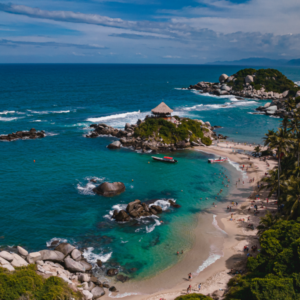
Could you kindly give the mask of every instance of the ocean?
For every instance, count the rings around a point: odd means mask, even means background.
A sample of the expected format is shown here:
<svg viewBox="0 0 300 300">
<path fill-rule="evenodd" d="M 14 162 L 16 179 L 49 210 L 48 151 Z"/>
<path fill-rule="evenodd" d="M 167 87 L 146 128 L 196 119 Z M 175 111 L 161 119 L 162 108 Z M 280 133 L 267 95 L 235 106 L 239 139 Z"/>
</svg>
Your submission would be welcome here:
<svg viewBox="0 0 300 300">
<path fill-rule="evenodd" d="M 220 97 L 201 95 L 195 91 L 181 89 L 201 81 L 217 81 L 222 72 L 230 75 L 245 67 L 233 66 L 147 65 L 71 65 L 67 64 L 47 65 L 23 64 L 0 65 L 0 135 L 33 128 L 46 131 L 47 137 L 36 140 L 21 140 L 0 143 L 0 175 L 1 189 L 0 198 L 2 213 L 0 220 L 0 246 L 22 245 L 30 251 L 45 249 L 54 238 L 72 243 L 84 250 L 84 254 L 93 265 L 100 258 L 106 268 L 117 267 L 131 278 L 140 279 L 152 276 L 176 263 L 178 258 L 175 253 L 182 250 L 188 251 L 193 242 L 192 230 L 196 226 L 197 214 L 211 206 L 213 202 L 225 200 L 228 192 L 215 198 L 222 184 L 222 178 L 216 174 L 226 172 L 232 181 L 239 175 L 235 165 L 209 165 L 206 160 L 212 156 L 204 153 L 186 150 L 171 153 L 178 161 L 177 165 L 156 163 L 151 160 L 151 153 L 139 153 L 129 149 L 109 150 L 106 146 L 116 139 L 112 137 L 86 138 L 91 123 L 104 123 L 121 128 L 128 122 L 133 123 L 145 116 L 163 100 L 174 110 L 174 115 L 200 119 L 222 127 L 217 131 L 236 141 L 262 143 L 262 137 L 267 130 L 278 127 L 280 119 L 252 114 L 258 106 L 263 105 L 266 101 L 243 100 L 239 102 L 234 96 Z M 144 218 L 133 222 L 119 224 L 111 219 L 112 209 L 126 207 L 127 203 L 136 199 L 147 201 L 154 200 L 162 206 L 164 211 L 159 217 Z M 93 194 L 92 189 L 103 181 L 122 181 L 127 188 L 123 194 L 112 198 L 106 198 Z M 300 81 L 300 68 L 278 68 L 294 82 Z M 178 209 L 169 207 L 167 199 L 173 199 L 182 207 Z M 92 183 L 89 179 L 96 179 L 98 183 Z M 104 275 L 103 269 L 98 275 Z"/>
</svg>

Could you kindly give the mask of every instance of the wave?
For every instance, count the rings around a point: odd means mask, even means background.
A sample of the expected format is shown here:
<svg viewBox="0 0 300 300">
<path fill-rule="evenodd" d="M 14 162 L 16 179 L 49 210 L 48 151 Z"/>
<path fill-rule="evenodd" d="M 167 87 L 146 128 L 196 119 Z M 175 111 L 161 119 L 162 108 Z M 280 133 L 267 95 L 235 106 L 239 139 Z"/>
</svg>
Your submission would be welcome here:
<svg viewBox="0 0 300 300">
<path fill-rule="evenodd" d="M 215 262 L 223 256 L 223 254 L 220 254 L 217 248 L 213 245 L 211 245 L 211 249 L 209 257 L 203 262 L 201 266 L 199 266 L 196 272 L 197 275 L 209 266 Z"/>
<path fill-rule="evenodd" d="M 50 247 L 52 242 L 57 241 L 59 241 L 59 243 L 67 243 L 68 242 L 67 239 L 59 238 L 54 237 L 54 239 L 53 237 L 50 241 L 46 242 L 47 247 Z"/>
<path fill-rule="evenodd" d="M 161 207 L 163 211 L 165 211 L 169 208 L 170 208 L 171 205 L 170 205 L 169 201 L 161 199 L 157 200 L 152 204 L 149 205 L 150 208 L 153 205 L 157 205 Z M 177 201 L 173 199 L 170 200 L 173 200 L 175 202 Z"/>
<path fill-rule="evenodd" d="M 106 262 L 110 259 L 113 252 L 108 253 L 104 254 L 105 253 L 97 254 L 96 254 L 92 252 L 94 249 L 93 247 L 89 247 L 86 249 L 84 249 L 83 253 L 83 257 L 90 263 L 91 263 L 94 267 L 97 262 L 97 260 L 101 260 L 102 262 Z"/>
<path fill-rule="evenodd" d="M 176 90 L 188 90 L 188 88 L 173 88 Z"/>
<path fill-rule="evenodd" d="M 42 122 L 42 120 L 32 120 L 34 121 L 30 121 L 33 122 Z"/>
<path fill-rule="evenodd" d="M 238 171 L 242 173 L 242 176 L 244 179 L 248 177 L 246 172 L 241 169 L 239 163 L 234 162 L 229 159 L 228 160 L 229 164 L 232 166 Z"/>
<path fill-rule="evenodd" d="M 89 182 L 84 186 L 83 186 L 79 183 L 77 184 L 77 188 L 80 194 L 85 195 L 95 195 L 95 192 L 94 194 L 93 189 L 97 186 L 91 182 Z"/>
<path fill-rule="evenodd" d="M 2 111 L 4 112 L 0 112 L 0 115 L 4 115 L 11 114 L 15 113 L 15 111 Z"/>
<path fill-rule="evenodd" d="M 22 119 L 22 117 L 0 117 L 0 121 L 11 121 L 19 119 Z"/>
<path fill-rule="evenodd" d="M 155 223 L 151 225 L 147 226 L 146 227 L 146 232 L 148 233 L 152 232 L 155 228 L 156 226 L 160 226 L 161 224 L 162 223 L 158 220 L 156 219 L 154 219 Z"/>
<path fill-rule="evenodd" d="M 212 224 L 214 225 L 216 229 L 222 232 L 223 234 L 228 235 L 227 232 L 226 232 L 220 228 L 216 219 L 216 215 L 213 215 L 213 220 Z"/>
<path fill-rule="evenodd" d="M 56 133 L 48 132 L 44 134 L 46 135 L 44 136 L 55 136 L 60 134 L 58 133 Z"/>
<path fill-rule="evenodd" d="M 29 111 L 31 113 L 44 115 L 45 114 L 54 114 L 69 113 L 70 111 L 71 110 L 62 111 L 64 110 L 60 111 L 39 111 L 29 110 L 30 109 L 26 110 Z"/>
<path fill-rule="evenodd" d="M 118 294 L 114 296 L 112 296 L 112 292 L 110 292 L 108 296 L 111 298 L 122 298 L 135 295 L 140 295 L 140 293 L 128 293 Z"/>
</svg>

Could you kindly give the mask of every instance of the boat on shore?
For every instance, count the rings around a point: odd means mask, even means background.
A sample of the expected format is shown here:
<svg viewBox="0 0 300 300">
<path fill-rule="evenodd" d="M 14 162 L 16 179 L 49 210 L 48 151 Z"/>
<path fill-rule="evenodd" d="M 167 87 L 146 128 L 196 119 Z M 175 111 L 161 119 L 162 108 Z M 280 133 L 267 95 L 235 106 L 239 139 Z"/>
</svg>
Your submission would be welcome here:
<svg viewBox="0 0 300 300">
<path fill-rule="evenodd" d="M 208 159 L 208 163 L 214 163 L 227 162 L 228 160 L 228 158 L 226 157 L 218 157 L 220 158 L 212 159 Z"/>
<path fill-rule="evenodd" d="M 152 156 L 152 159 L 158 161 L 172 163 L 177 163 L 178 161 L 172 157 L 166 157 L 168 156 L 162 157 L 164 158 Z"/>
</svg>

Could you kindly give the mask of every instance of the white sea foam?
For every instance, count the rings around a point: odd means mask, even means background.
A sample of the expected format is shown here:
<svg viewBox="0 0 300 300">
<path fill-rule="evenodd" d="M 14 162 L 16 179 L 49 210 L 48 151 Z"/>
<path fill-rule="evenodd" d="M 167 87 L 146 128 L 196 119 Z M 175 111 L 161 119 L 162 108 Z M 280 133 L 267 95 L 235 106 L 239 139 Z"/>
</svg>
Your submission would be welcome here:
<svg viewBox="0 0 300 300">
<path fill-rule="evenodd" d="M 160 226 L 161 224 L 162 223 L 158 220 L 156 219 L 154 219 L 155 223 L 151 225 L 147 226 L 146 227 L 146 232 L 148 233 L 152 232 L 155 228 L 156 226 Z"/>
<path fill-rule="evenodd" d="M 157 205 L 161 207 L 163 211 L 166 211 L 170 206 L 170 205 L 169 201 L 161 199 L 158 200 L 157 200 L 152 204 L 148 205 L 151 207 L 153 205 Z M 172 199 L 175 203 L 177 201 L 173 199 Z"/>
<path fill-rule="evenodd" d="M 59 135 L 59 133 L 47 132 L 46 131 L 45 136 L 54 136 Z"/>
<path fill-rule="evenodd" d="M 42 122 L 42 120 L 32 120 L 34 121 L 30 121 L 33 122 Z"/>
<path fill-rule="evenodd" d="M 100 261 L 105 262 L 109 260 L 110 259 L 113 252 L 107 253 L 103 254 L 105 253 L 96 254 L 92 252 L 94 249 L 93 247 L 89 247 L 83 251 L 83 256 L 88 262 L 92 264 L 96 264 L 97 262 L 97 260 L 102 260 Z"/>
<path fill-rule="evenodd" d="M 216 215 L 213 215 L 213 222 L 212 223 L 215 227 L 217 229 L 223 233 L 223 234 L 228 235 L 226 232 L 219 227 L 216 217 Z"/>
<path fill-rule="evenodd" d="M 55 241 L 59 241 L 59 243 L 67 243 L 67 239 L 61 238 L 57 238 L 55 237 L 50 240 L 51 241 L 46 242 L 47 247 L 50 247 L 52 242 Z"/>
<path fill-rule="evenodd" d="M 31 113 L 44 115 L 45 114 L 54 114 L 69 113 L 70 111 L 71 110 L 59 111 L 39 111 L 29 110 L 30 109 L 26 110 L 29 111 Z"/>
<path fill-rule="evenodd" d="M 229 159 L 228 160 L 229 164 L 233 166 L 236 170 L 242 173 L 242 177 L 245 179 L 248 177 L 246 172 L 241 169 L 239 163 L 234 162 Z"/>
<path fill-rule="evenodd" d="M 15 111 L 2 111 L 4 112 L 0 112 L 0 115 L 4 115 L 11 114 L 15 113 Z"/>
<path fill-rule="evenodd" d="M 21 119 L 21 117 L 0 117 L 0 121 L 13 121 L 14 120 Z"/>
<path fill-rule="evenodd" d="M 97 186 L 92 183 L 93 182 L 89 182 L 85 185 L 84 186 L 79 183 L 77 185 L 78 192 L 83 195 L 95 195 L 95 192 L 94 194 L 93 189 Z"/>
<path fill-rule="evenodd" d="M 114 296 L 113 297 L 112 292 L 110 292 L 108 296 L 111 298 L 122 298 L 135 295 L 140 295 L 140 293 L 128 293 L 118 294 Z"/>
<path fill-rule="evenodd" d="M 173 88 L 176 90 L 188 90 L 188 88 Z"/>
<path fill-rule="evenodd" d="M 211 245 L 210 254 L 208 258 L 203 262 L 201 266 L 199 266 L 196 272 L 197 275 L 209 266 L 215 262 L 223 256 L 217 248 L 213 245 Z"/>
</svg>

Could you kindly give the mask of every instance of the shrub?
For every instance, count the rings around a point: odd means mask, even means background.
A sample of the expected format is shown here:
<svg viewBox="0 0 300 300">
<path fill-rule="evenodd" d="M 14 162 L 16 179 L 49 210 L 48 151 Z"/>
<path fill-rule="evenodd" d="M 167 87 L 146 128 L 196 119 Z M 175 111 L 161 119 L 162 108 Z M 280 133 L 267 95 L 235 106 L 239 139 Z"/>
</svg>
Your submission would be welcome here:
<svg viewBox="0 0 300 300">
<path fill-rule="evenodd" d="M 6 269 L 0 268 L 0 300 L 17 300 L 21 299 L 36 300 L 58 300 L 83 299 L 81 294 L 79 292 L 75 293 L 68 285 L 64 280 L 58 277 L 52 277 L 45 279 L 39 275 L 35 271 L 37 266 L 33 265 L 28 265 L 30 266 L 17 268 L 14 272 L 10 272 Z"/>
</svg>

